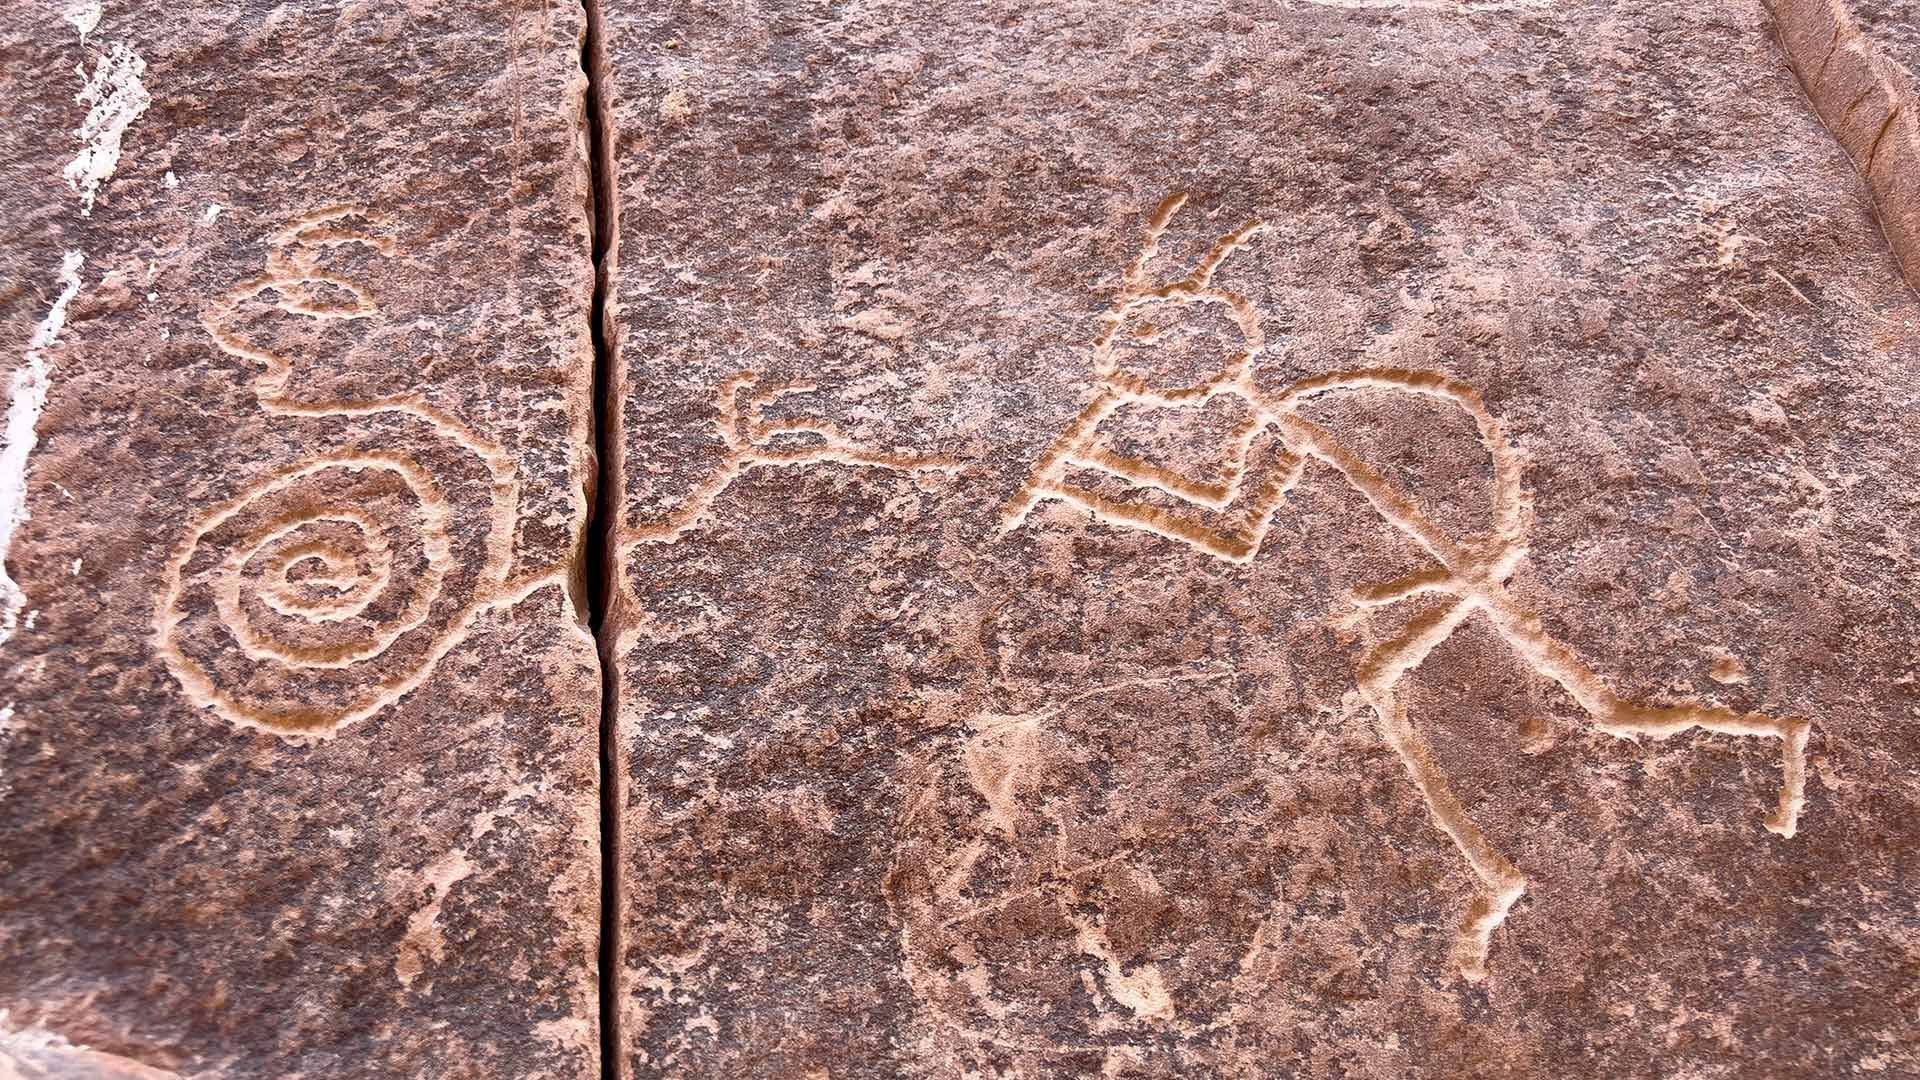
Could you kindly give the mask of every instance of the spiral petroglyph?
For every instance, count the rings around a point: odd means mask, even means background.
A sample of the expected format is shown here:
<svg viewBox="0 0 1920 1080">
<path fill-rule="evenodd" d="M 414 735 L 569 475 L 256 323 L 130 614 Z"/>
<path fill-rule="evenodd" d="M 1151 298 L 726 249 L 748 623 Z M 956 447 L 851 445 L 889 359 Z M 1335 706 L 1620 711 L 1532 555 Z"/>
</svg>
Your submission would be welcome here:
<svg viewBox="0 0 1920 1080">
<path fill-rule="evenodd" d="M 159 650 L 190 698 L 235 723 L 288 735 L 324 735 L 383 708 L 423 682 L 439 659 L 465 637 L 477 613 L 565 579 L 557 566 L 509 580 L 520 482 L 504 450 L 416 394 L 366 400 L 315 400 L 299 394 L 288 355 L 256 344 L 237 328 L 244 314 L 260 307 L 309 320 L 354 321 L 374 316 L 379 308 L 366 287 L 322 267 L 328 252 L 348 245 L 390 255 L 387 219 L 358 207 L 333 207 L 302 219 L 270 238 L 267 273 L 232 290 L 204 314 L 203 324 L 221 350 L 263 366 L 252 385 L 262 408 L 298 427 L 288 434 L 306 451 L 300 463 L 254 481 L 193 524 L 172 559 L 157 622 Z"/>
</svg>

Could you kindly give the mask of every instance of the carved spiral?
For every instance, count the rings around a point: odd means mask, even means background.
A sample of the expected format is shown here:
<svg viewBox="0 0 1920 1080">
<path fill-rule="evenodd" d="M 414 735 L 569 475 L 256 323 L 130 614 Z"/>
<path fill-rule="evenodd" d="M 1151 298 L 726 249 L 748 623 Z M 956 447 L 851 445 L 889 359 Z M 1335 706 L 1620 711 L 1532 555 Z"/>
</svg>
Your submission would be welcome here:
<svg viewBox="0 0 1920 1080">
<path fill-rule="evenodd" d="M 447 445 L 444 432 L 427 432 L 431 455 L 418 458 L 390 447 L 420 445 L 420 417 L 362 418 L 362 438 L 256 482 L 194 524 L 175 556 L 159 617 L 160 649 L 190 698 L 238 723 L 284 734 L 322 734 L 371 714 L 413 688 L 466 631 L 473 615 L 490 597 L 504 567 L 491 554 L 496 481 L 473 448 Z M 413 429 L 411 442 L 395 437 L 401 428 Z"/>
</svg>

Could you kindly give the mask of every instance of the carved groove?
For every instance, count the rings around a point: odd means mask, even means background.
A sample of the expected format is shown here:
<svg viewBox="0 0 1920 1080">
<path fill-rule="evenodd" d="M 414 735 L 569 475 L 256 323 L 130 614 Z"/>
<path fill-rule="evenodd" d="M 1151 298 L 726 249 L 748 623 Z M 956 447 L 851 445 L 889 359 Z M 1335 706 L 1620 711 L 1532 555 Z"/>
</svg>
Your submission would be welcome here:
<svg viewBox="0 0 1920 1080">
<path fill-rule="evenodd" d="M 1624 700 L 1505 587 L 1526 552 L 1530 515 L 1521 481 L 1522 461 L 1476 389 L 1436 372 L 1394 368 L 1356 369 L 1303 378 L 1277 391 L 1261 390 L 1252 377 L 1251 360 L 1263 344 L 1256 312 L 1246 298 L 1213 285 L 1213 275 L 1228 257 L 1262 231 L 1257 221 L 1224 236 L 1186 278 L 1151 288 L 1145 272 L 1184 197 L 1176 193 L 1161 205 L 1094 344 L 1093 359 L 1100 386 L 1096 396 L 1041 457 L 1030 478 L 1002 510 L 1002 531 L 1018 529 L 1042 501 L 1067 502 L 1106 523 L 1145 530 L 1229 562 L 1245 562 L 1258 552 L 1278 504 L 1301 478 L 1309 457 L 1330 466 L 1388 522 L 1419 545 L 1436 565 L 1404 578 L 1363 590 L 1353 599 L 1361 615 L 1410 597 L 1439 594 L 1449 599 L 1385 641 L 1370 641 L 1356 671 L 1356 684 L 1376 715 L 1381 735 L 1400 757 L 1437 826 L 1450 838 L 1482 886 L 1460 925 L 1455 950 L 1456 968 L 1470 981 L 1485 978 L 1490 937 L 1525 890 L 1527 879 L 1473 824 L 1397 694 L 1398 684 L 1468 619 L 1480 613 L 1529 667 L 1565 690 L 1588 715 L 1594 729 L 1619 737 L 1663 739 L 1689 729 L 1779 738 L 1783 749 L 1783 778 L 1777 806 L 1763 821 L 1769 830 L 1791 838 L 1804 802 L 1807 723 L 1703 705 L 1653 706 Z M 1483 537 L 1455 539 L 1434 523 L 1413 496 L 1401 490 L 1297 409 L 1314 398 L 1342 393 L 1392 393 L 1428 398 L 1459 409 L 1471 418 L 1493 465 L 1493 532 Z M 1239 397 L 1280 440 L 1274 477 L 1251 493 L 1240 488 L 1247 471 L 1246 443 L 1237 432 L 1223 452 L 1230 472 L 1225 501 L 1195 498 L 1156 467 L 1107 452 L 1089 452 L 1102 423 L 1124 404 L 1190 410 L 1218 397 Z M 1231 311 L 1246 344 L 1206 381 L 1171 389 L 1154 388 L 1143 374 L 1123 371 L 1114 360 L 1113 341 L 1130 313 L 1147 303 L 1221 304 Z M 1075 484 L 1066 476 L 1069 463 L 1185 501 L 1178 509 L 1118 501 Z"/>
<path fill-rule="evenodd" d="M 1880 223 L 1908 284 L 1920 292 L 1920 125 L 1913 105 L 1917 96 L 1913 76 L 1887 57 L 1863 34 L 1843 0 L 1768 0 L 1780 46 L 1820 120 L 1846 151 L 1866 185 Z"/>
<path fill-rule="evenodd" d="M 385 256 L 393 251 L 385 217 L 361 207 L 335 206 L 307 215 L 269 238 L 266 273 L 229 291 L 203 314 L 203 325 L 221 351 L 261 366 L 250 385 L 262 409 L 273 416 L 320 423 L 312 441 L 323 446 L 306 461 L 257 480 L 195 522 L 171 558 L 155 622 L 157 648 L 189 699 L 234 723 L 287 736 L 323 737 L 373 714 L 418 687 L 488 608 L 516 603 L 548 584 L 566 584 L 564 563 L 511 577 L 512 539 L 521 491 L 510 454 L 417 393 L 369 400 L 313 401 L 294 397 L 292 357 L 251 343 L 234 328 L 245 305 L 259 303 L 306 319 L 351 321 L 373 318 L 380 309 L 366 289 L 320 267 L 329 249 L 358 244 Z M 453 486 L 485 493 L 485 520 L 468 523 L 447 492 Z M 445 451 L 425 464 L 411 449 L 424 446 Z M 461 474 L 440 480 L 434 469 L 456 468 Z M 343 417 L 369 421 L 347 429 Z"/>
</svg>

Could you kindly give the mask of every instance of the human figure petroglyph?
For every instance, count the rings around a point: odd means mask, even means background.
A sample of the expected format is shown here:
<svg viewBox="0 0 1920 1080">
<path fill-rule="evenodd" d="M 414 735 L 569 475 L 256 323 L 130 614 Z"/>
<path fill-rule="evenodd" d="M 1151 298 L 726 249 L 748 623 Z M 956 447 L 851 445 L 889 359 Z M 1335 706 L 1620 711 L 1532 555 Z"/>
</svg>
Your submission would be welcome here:
<svg viewBox="0 0 1920 1080">
<path fill-rule="evenodd" d="M 1506 585 L 1526 553 L 1530 517 L 1521 482 L 1521 460 L 1476 389 L 1436 372 L 1391 368 L 1363 368 L 1306 377 L 1275 391 L 1256 385 L 1253 363 L 1264 344 L 1257 312 L 1246 297 L 1213 284 L 1226 259 L 1262 232 L 1254 221 L 1222 237 L 1187 276 L 1155 287 L 1147 274 L 1162 237 L 1186 199 L 1177 193 L 1162 202 L 1093 344 L 1096 395 L 1040 458 L 1029 479 L 1002 510 L 1002 529 L 1017 530 L 1043 501 L 1075 505 L 1106 523 L 1154 532 L 1222 560 L 1245 563 L 1257 553 L 1279 506 L 1313 460 L 1333 468 L 1388 522 L 1421 548 L 1434 565 L 1359 593 L 1352 598 L 1361 616 L 1415 596 L 1440 600 L 1383 640 L 1370 640 L 1356 667 L 1356 681 L 1385 739 L 1402 760 L 1437 824 L 1458 849 L 1482 887 L 1463 918 L 1454 955 L 1459 971 L 1470 980 L 1484 979 L 1490 936 L 1525 890 L 1527 879 L 1471 822 L 1398 694 L 1400 683 L 1470 618 L 1480 614 L 1530 668 L 1565 689 L 1601 732 L 1624 738 L 1665 738 L 1693 728 L 1728 734 L 1776 737 L 1783 743 L 1783 779 L 1777 806 L 1763 821 L 1768 830 L 1791 838 L 1803 806 L 1808 722 L 1702 705 L 1648 705 L 1625 700 L 1513 596 Z M 1369 391 L 1419 396 L 1456 408 L 1470 417 L 1492 461 L 1493 528 L 1486 536 L 1457 538 L 1436 525 L 1417 501 L 1298 410 L 1316 397 Z M 1195 409 L 1223 396 L 1243 400 L 1255 419 L 1225 447 L 1227 483 L 1202 485 L 1098 446 L 1100 426 L 1120 408 Z M 1167 388 L 1119 363 L 1117 346 L 1132 315 L 1154 304 L 1179 309 L 1211 304 L 1227 312 L 1243 343 L 1210 377 Z M 1074 482 L 1072 470 L 1082 470 L 1171 499 L 1173 506 L 1123 500 Z M 1277 435 L 1276 461 L 1263 483 L 1247 488 L 1249 446 L 1263 430 Z M 1139 336 L 1150 343 L 1156 330 L 1146 327 Z"/>
<path fill-rule="evenodd" d="M 374 317 L 380 309 L 368 288 L 325 267 L 328 254 L 352 247 L 383 257 L 394 253 L 388 217 L 364 208 L 336 205 L 306 216 L 269 237 L 265 272 L 225 293 L 203 312 L 202 324 L 221 351 L 260 366 L 250 385 L 263 412 L 311 427 L 307 459 L 254 482 L 194 522 L 169 562 L 167 587 L 156 612 L 156 646 L 189 698 L 234 723 L 290 737 L 322 737 L 379 711 L 422 683 L 444 655 L 466 638 L 477 615 L 567 580 L 563 563 L 513 574 L 513 533 L 522 489 L 509 453 L 416 391 L 366 399 L 315 398 L 297 386 L 291 356 L 256 344 L 240 328 L 245 310 L 261 308 L 324 323 L 349 323 Z M 449 493 L 484 494 L 482 520 L 469 521 L 472 500 Z M 413 451 L 422 445 L 441 451 L 430 457 Z"/>
</svg>

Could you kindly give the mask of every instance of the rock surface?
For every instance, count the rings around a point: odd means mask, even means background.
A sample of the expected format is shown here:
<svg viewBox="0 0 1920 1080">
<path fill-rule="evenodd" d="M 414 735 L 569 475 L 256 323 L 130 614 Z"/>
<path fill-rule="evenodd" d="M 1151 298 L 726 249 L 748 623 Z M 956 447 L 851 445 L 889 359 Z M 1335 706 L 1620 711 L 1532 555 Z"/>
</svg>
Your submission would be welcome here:
<svg viewBox="0 0 1920 1080">
<path fill-rule="evenodd" d="M 620 1067 L 630 1076 L 1889 1076 L 1917 1071 L 1920 862 L 1913 466 L 1920 310 L 1873 213 L 1900 246 L 1904 181 L 1795 70 L 1821 27 L 1752 2 L 1323 2 L 1127 5 L 1067 3 L 606 4 L 621 220 L 610 338 L 617 351 L 615 597 L 603 633 L 618 710 Z"/>
<path fill-rule="evenodd" d="M 1910 282 L 1920 289 L 1920 91 L 1916 90 L 1912 66 L 1920 60 L 1920 23 L 1907 3 L 1867 2 L 1854 9 L 1844 0 L 1771 0 L 1779 41 L 1816 112 L 1848 152 L 1871 194 L 1888 239 Z"/>
<path fill-rule="evenodd" d="M 592 485 L 588 219 L 579 10 L 567 5 L 33 3 L 0 12 L 0 283 L 10 410 L 0 470 L 0 602 L 0 1076 L 577 1077 L 597 1074 L 599 675 L 576 576 Z"/>
<path fill-rule="evenodd" d="M 1895 1076 L 1920 1074 L 1920 614 L 1912 595 L 1920 517 L 1920 205 L 1919 14 L 1908 0 L 1309 0 L 1216 4 L 976 3 L 224 5 L 52 0 L 0 12 L 0 323 L 7 337 L 0 522 L 0 1080 L 48 1077 Z"/>
</svg>

